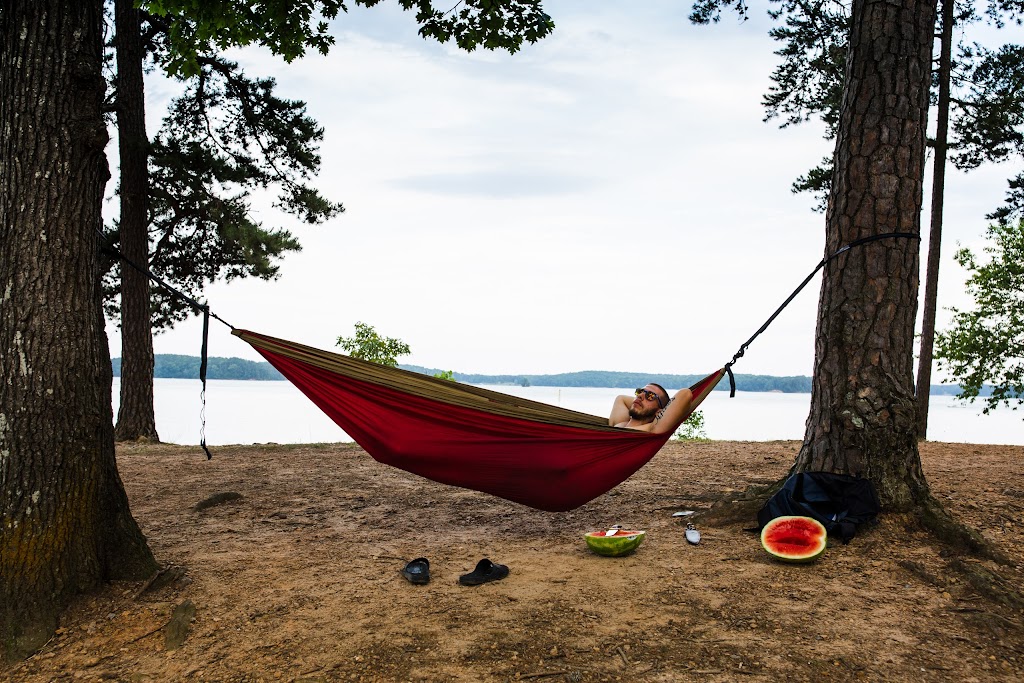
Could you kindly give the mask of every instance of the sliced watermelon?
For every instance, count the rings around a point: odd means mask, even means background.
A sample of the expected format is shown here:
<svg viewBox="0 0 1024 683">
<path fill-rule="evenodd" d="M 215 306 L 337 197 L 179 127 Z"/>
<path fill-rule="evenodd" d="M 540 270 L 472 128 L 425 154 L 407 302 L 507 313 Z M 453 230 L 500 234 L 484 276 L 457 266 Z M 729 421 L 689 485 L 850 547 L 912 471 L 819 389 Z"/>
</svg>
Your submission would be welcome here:
<svg viewBox="0 0 1024 683">
<path fill-rule="evenodd" d="M 632 552 L 643 542 L 646 532 L 644 531 L 613 529 L 614 530 L 592 532 L 585 534 L 586 543 L 593 552 L 605 556 L 611 556 L 615 557 L 625 555 Z"/>
<path fill-rule="evenodd" d="M 827 536 L 826 529 L 819 521 L 803 516 L 782 516 L 769 521 L 761 530 L 761 543 L 765 550 L 774 558 L 783 562 L 794 563 L 807 563 L 815 560 L 825 551 Z"/>
</svg>

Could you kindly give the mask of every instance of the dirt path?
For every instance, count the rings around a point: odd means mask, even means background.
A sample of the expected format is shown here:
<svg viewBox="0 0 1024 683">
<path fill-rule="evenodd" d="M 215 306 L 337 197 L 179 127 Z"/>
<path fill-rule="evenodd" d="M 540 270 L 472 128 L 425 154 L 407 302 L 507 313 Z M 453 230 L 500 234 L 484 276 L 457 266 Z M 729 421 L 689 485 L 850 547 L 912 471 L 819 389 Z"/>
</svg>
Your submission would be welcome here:
<svg viewBox="0 0 1024 683">
<path fill-rule="evenodd" d="M 743 526 L 703 527 L 700 546 L 687 545 L 676 510 L 706 508 L 722 494 L 778 479 L 793 462 L 797 442 L 671 444 L 631 480 L 572 513 L 542 513 L 476 493 L 435 484 L 378 464 L 353 445 L 223 447 L 209 463 L 193 447 L 131 446 L 120 449 L 119 465 L 134 511 L 160 562 L 185 569 L 171 585 L 139 594 L 142 584 L 116 584 L 75 604 L 44 651 L 0 676 L 12 681 L 520 681 L 1019 681 L 1024 679 L 1024 616 L 1019 605 L 1002 605 L 981 596 L 930 539 L 893 515 L 846 546 L 832 545 L 817 564 L 800 566 L 772 563 Z M 925 444 L 921 453 L 932 488 L 953 512 L 999 543 L 1019 565 L 1002 570 L 1013 590 L 1024 591 L 1024 451 L 1023 447 Z M 617 523 L 649 531 L 637 553 L 617 560 L 590 554 L 581 534 Z M 509 566 L 512 574 L 502 581 L 468 589 L 455 581 L 483 556 Z M 180 649 L 166 650 L 163 626 L 185 600 L 196 606 L 190 632 Z M 428 586 L 412 586 L 398 575 L 406 559 L 428 556 L 434 578 Z M 192 507 L 209 496 L 229 491 L 242 496 L 198 512 Z"/>
</svg>

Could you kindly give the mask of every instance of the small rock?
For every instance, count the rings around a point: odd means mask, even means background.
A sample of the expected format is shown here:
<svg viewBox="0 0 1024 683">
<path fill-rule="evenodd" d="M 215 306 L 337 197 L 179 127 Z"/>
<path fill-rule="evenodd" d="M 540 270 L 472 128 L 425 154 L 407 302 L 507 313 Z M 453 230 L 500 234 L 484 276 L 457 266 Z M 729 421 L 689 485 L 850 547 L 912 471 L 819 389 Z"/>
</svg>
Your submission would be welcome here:
<svg viewBox="0 0 1024 683">
<path fill-rule="evenodd" d="M 196 606 L 189 600 L 187 600 L 175 608 L 170 620 L 164 628 L 165 642 L 165 650 L 174 650 L 180 648 L 186 639 L 196 612 Z"/>
<path fill-rule="evenodd" d="M 242 494 L 235 492 L 222 492 L 210 496 L 200 501 L 193 506 L 193 511 L 199 512 L 204 510 L 224 503 L 229 502 L 243 498 Z"/>
</svg>

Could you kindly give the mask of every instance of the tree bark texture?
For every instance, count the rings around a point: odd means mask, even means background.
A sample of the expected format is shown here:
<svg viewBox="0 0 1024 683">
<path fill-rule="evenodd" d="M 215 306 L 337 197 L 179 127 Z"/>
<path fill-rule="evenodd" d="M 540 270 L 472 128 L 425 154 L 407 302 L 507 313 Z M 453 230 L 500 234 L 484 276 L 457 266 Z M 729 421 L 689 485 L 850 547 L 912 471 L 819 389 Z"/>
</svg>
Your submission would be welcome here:
<svg viewBox="0 0 1024 683">
<path fill-rule="evenodd" d="M 919 240 L 889 238 L 854 248 L 829 264 L 824 273 L 819 304 L 811 405 L 803 444 L 793 471 L 819 470 L 865 476 L 873 481 L 886 510 L 907 510 L 929 495 L 917 448 L 913 350 L 919 276 Z M 886 232 L 920 233 L 931 52 L 936 0 L 854 0 L 845 89 L 834 161 L 834 174 L 826 221 L 826 254 L 830 254 L 854 240 Z"/>
<path fill-rule="evenodd" d="M 144 49 L 142 44 L 140 11 L 134 7 L 133 0 L 115 0 L 117 83 L 117 120 L 120 166 L 120 214 L 119 227 L 121 251 L 133 263 L 148 270 L 148 138 L 146 134 L 143 69 Z M 119 408 L 115 434 L 117 440 L 159 440 L 155 423 L 153 388 L 154 354 L 151 324 L 149 281 L 143 273 L 122 260 L 120 265 L 121 281 L 121 338 L 122 358 Z"/>
<path fill-rule="evenodd" d="M 930 402 L 930 389 L 932 372 L 938 281 L 941 253 L 941 243 L 943 220 L 945 171 L 947 161 L 950 96 L 952 32 L 954 17 L 954 0 L 943 0 L 939 70 L 939 92 L 937 104 L 937 121 L 931 202 L 929 242 L 926 270 L 926 278 L 917 380 L 917 427 L 919 440 L 926 439 Z"/>
<path fill-rule="evenodd" d="M 55 629 L 59 613 L 75 593 L 90 589 L 106 579 L 143 577 L 155 568 L 154 560 L 131 513 L 115 463 L 111 403 L 111 368 L 101 309 L 97 240 L 104 184 L 110 175 L 103 149 L 109 137 L 100 111 L 105 86 L 101 71 L 103 0 L 6 0 L 0 12 L 0 514 L 0 659 L 20 659 L 44 644 Z"/>
</svg>

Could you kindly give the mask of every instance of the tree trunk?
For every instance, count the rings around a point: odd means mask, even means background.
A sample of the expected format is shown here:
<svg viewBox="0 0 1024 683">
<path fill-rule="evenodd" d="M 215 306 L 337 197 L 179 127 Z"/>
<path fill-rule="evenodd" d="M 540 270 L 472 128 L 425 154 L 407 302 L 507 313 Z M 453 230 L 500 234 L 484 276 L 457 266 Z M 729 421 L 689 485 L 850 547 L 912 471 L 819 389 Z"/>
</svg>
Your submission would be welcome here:
<svg viewBox="0 0 1024 683">
<path fill-rule="evenodd" d="M 931 203 L 930 228 L 923 315 L 917 379 L 917 428 L 919 440 L 925 440 L 927 433 L 937 302 L 937 291 L 941 252 L 941 242 L 943 219 L 945 168 L 947 157 L 950 98 L 951 54 L 954 0 L 943 0 L 939 73 L 938 77 L 939 91 L 937 106 L 937 122 Z"/>
<path fill-rule="evenodd" d="M 117 121 L 120 162 L 120 216 L 119 227 L 121 252 L 139 267 L 148 268 L 148 138 L 146 134 L 143 71 L 144 49 L 142 43 L 140 13 L 132 0 L 115 0 L 115 13 L 117 72 Z M 115 433 L 117 440 L 159 440 L 155 423 L 153 391 L 154 354 L 151 324 L 149 281 L 145 275 L 123 260 L 120 265 L 121 281 L 121 323 L 122 355 L 119 413 Z"/>
<path fill-rule="evenodd" d="M 103 149 L 108 138 L 101 112 L 105 84 L 101 71 L 103 0 L 6 0 L 0 12 L 0 373 L 0 588 L 0 659 L 21 659 L 45 643 L 55 629 L 59 613 L 75 593 L 93 588 L 106 579 L 145 577 L 157 566 L 133 517 L 115 463 L 110 389 L 111 369 L 101 311 L 97 241 L 104 185 L 109 173 Z"/>
<path fill-rule="evenodd" d="M 812 395 L 804 442 L 793 471 L 818 470 L 859 475 L 873 480 L 885 509 L 905 511 L 929 496 L 917 448 L 913 350 L 919 274 L 919 241 L 907 239 L 885 239 L 852 249 L 825 268 L 819 304 Z M 826 253 L 830 254 L 854 240 L 890 231 L 920 233 L 931 53 L 936 0 L 855 0 L 853 4 L 846 81 L 835 154 L 834 173 L 826 221 Z"/>
</svg>

